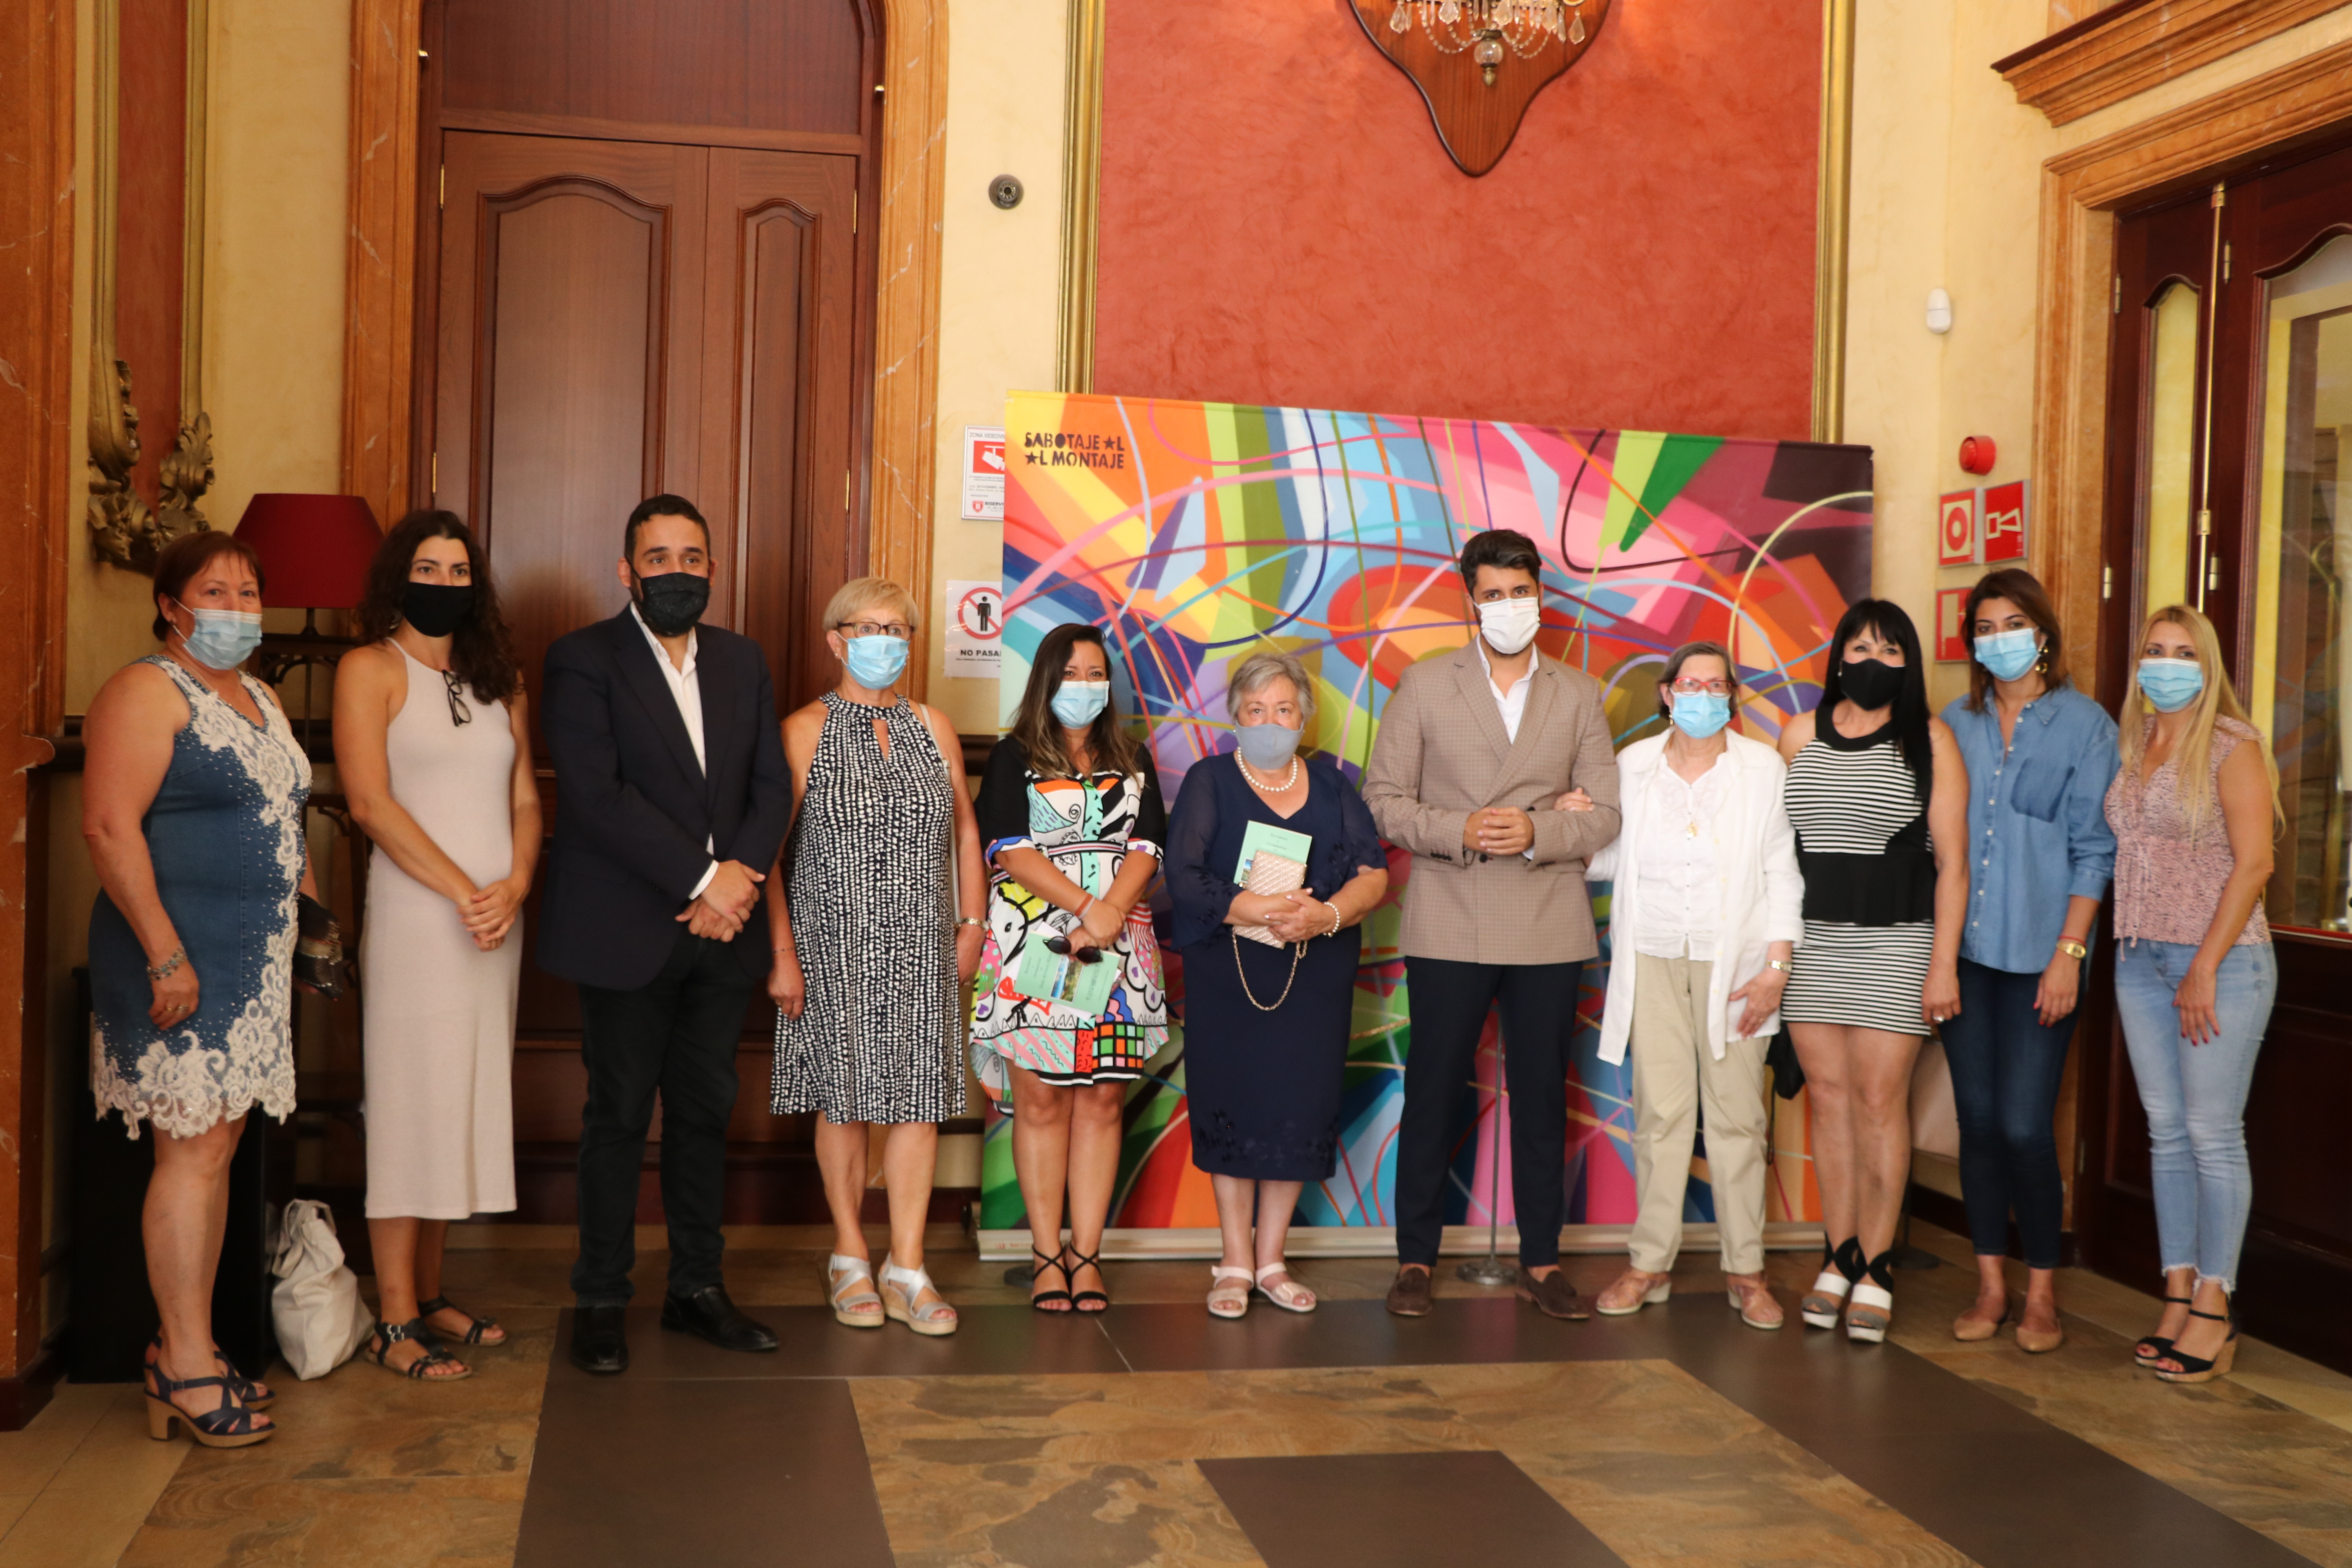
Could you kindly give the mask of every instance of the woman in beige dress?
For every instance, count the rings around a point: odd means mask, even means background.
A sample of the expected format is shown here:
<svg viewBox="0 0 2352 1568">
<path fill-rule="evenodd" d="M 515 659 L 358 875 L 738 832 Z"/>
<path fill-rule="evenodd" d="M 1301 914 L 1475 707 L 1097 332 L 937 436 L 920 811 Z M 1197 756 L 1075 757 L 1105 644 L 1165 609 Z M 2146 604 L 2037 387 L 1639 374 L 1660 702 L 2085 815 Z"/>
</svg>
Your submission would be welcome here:
<svg viewBox="0 0 2352 1568">
<path fill-rule="evenodd" d="M 373 842 L 361 950 L 369 1220 L 383 1324 L 364 1350 L 370 1359 L 416 1380 L 456 1380 L 471 1371 L 440 1346 L 436 1332 L 484 1346 L 504 1342 L 504 1330 L 449 1304 L 440 1289 L 447 1222 L 514 1208 L 510 1070 L 521 942 L 516 926 L 542 837 L 521 679 L 486 565 L 466 524 L 447 511 L 418 511 L 401 521 L 379 548 L 356 620 L 360 646 L 339 666 L 334 712 L 336 763 L 353 816 Z"/>
</svg>

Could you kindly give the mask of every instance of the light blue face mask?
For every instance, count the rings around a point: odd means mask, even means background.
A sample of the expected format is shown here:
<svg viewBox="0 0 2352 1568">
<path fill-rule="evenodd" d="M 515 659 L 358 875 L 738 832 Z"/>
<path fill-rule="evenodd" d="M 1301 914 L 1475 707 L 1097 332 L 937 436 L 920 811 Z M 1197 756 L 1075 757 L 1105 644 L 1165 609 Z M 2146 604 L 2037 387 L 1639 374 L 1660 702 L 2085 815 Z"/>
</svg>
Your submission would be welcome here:
<svg viewBox="0 0 2352 1568">
<path fill-rule="evenodd" d="M 909 645 L 906 639 L 878 634 L 846 638 L 846 667 L 852 678 L 866 689 L 878 691 L 889 688 L 903 672 L 908 662 Z"/>
<path fill-rule="evenodd" d="M 2036 633 L 2032 628 L 2018 628 L 1987 636 L 1975 637 L 1973 645 L 1976 659 L 1999 680 L 2013 680 L 2021 676 L 2035 664 L 2041 654 Z"/>
<path fill-rule="evenodd" d="M 2193 659 L 2144 658 L 2137 663 L 2137 679 L 2142 692 L 2153 707 L 2163 712 L 2175 712 L 2195 701 L 2204 687 L 2204 674 L 2200 664 Z"/>
<path fill-rule="evenodd" d="M 1262 773 L 1286 766 L 1295 754 L 1301 739 L 1301 731 L 1274 722 L 1237 725 L 1235 731 L 1237 748 L 1244 761 Z"/>
<path fill-rule="evenodd" d="M 1057 720 L 1070 729 L 1081 729 L 1091 724 L 1105 710 L 1109 701 L 1110 687 L 1108 681 L 1087 682 L 1065 679 L 1051 700 L 1051 707 Z"/>
<path fill-rule="evenodd" d="M 184 644 L 190 657 L 209 668 L 221 672 L 236 668 L 257 648 L 262 637 L 262 616 L 256 613 L 182 607 L 193 616 L 194 626 L 184 637 Z"/>
<path fill-rule="evenodd" d="M 1730 702 L 1727 695 L 1710 692 L 1674 693 L 1672 699 L 1672 718 L 1676 728 L 1694 740 L 1707 740 L 1723 730 L 1730 719 Z"/>
</svg>

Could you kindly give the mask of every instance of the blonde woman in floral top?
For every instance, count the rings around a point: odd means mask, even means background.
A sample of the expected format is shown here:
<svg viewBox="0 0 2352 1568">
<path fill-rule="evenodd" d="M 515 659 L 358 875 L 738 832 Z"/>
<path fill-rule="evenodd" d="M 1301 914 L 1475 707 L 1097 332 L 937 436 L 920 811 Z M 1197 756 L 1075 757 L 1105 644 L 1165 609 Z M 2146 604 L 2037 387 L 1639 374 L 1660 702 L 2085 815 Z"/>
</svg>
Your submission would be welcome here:
<svg viewBox="0 0 2352 1568">
<path fill-rule="evenodd" d="M 2168 1382 L 2201 1383 L 2229 1372 L 2237 1341 L 2229 1304 L 2252 1197 L 2242 1113 L 2275 993 L 2277 971 L 2261 897 L 2272 872 L 2278 778 L 2266 744 L 2249 721 L 2230 683 L 2211 624 L 2196 610 L 2179 605 L 2154 612 L 2143 634 L 2134 689 L 2120 718 L 2121 770 L 2106 796 L 2105 812 L 2117 837 L 2116 881 L 2116 1001 L 2151 1137 L 2152 1184 L 2167 1290 L 2158 1329 L 2135 1345 L 2135 1359 Z"/>
</svg>

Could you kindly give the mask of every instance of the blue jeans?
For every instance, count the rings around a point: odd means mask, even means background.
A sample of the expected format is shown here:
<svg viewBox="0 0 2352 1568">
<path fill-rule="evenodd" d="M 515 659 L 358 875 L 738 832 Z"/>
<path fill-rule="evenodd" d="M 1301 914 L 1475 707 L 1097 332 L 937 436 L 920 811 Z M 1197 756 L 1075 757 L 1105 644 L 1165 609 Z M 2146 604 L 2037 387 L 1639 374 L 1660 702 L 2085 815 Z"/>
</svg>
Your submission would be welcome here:
<svg viewBox="0 0 2352 1568">
<path fill-rule="evenodd" d="M 2235 945 L 2216 972 L 2215 1003 L 2219 1037 L 2195 1047 L 2183 1037 L 2173 997 L 2198 950 L 2192 945 L 2144 941 L 2119 944 L 2115 973 L 2117 1005 L 2139 1095 L 2150 1130 L 2152 1184 L 2162 1264 L 2167 1270 L 2193 1266 L 2200 1276 L 2232 1289 L 2252 1192 L 2242 1127 L 2242 1110 L 2278 984 L 2274 951 L 2269 943 Z"/>
<path fill-rule="evenodd" d="M 2063 1188 L 2053 1130 L 2054 1111 L 2075 1016 L 2071 1014 L 2048 1026 L 2040 1022 L 2035 1005 L 2041 975 L 1998 970 L 1961 958 L 1957 968 L 1962 1011 L 1938 1026 L 1950 1071 L 1960 1136 L 1960 1180 L 1975 1253 L 1996 1258 L 2006 1254 L 2009 1215 L 2014 1211 L 2024 1262 L 2033 1269 L 2056 1268 L 2062 1260 Z"/>
</svg>

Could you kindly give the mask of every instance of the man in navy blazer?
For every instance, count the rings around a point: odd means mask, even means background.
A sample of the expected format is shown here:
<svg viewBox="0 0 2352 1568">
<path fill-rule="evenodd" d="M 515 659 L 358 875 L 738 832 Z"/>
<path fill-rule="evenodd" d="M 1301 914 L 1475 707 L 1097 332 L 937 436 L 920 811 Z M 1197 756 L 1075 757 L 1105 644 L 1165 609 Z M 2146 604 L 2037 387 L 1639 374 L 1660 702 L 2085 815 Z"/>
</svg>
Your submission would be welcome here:
<svg viewBox="0 0 2352 1568">
<path fill-rule="evenodd" d="M 720 1219 L 726 1133 L 737 1091 L 735 1052 L 747 1006 L 761 991 L 772 962 L 759 885 L 774 864 L 790 823 L 792 790 L 766 659 L 757 642 L 698 622 L 709 596 L 709 531 L 690 501 L 664 494 L 642 501 L 628 518 L 618 574 L 632 603 L 617 616 L 560 637 L 547 652 L 540 718 L 555 772 L 557 815 L 538 931 L 539 967 L 579 984 L 589 1086 L 578 1159 L 579 1256 L 572 1276 L 577 1305 L 570 1355 L 586 1372 L 617 1373 L 628 1365 L 624 1321 L 635 1257 L 634 1226 L 644 1148 L 657 1093 L 664 1110 L 659 1178 L 669 1239 L 668 1279 L 660 1324 L 738 1351 L 774 1351 L 776 1335 L 733 1307 L 723 1285 Z"/>
</svg>

